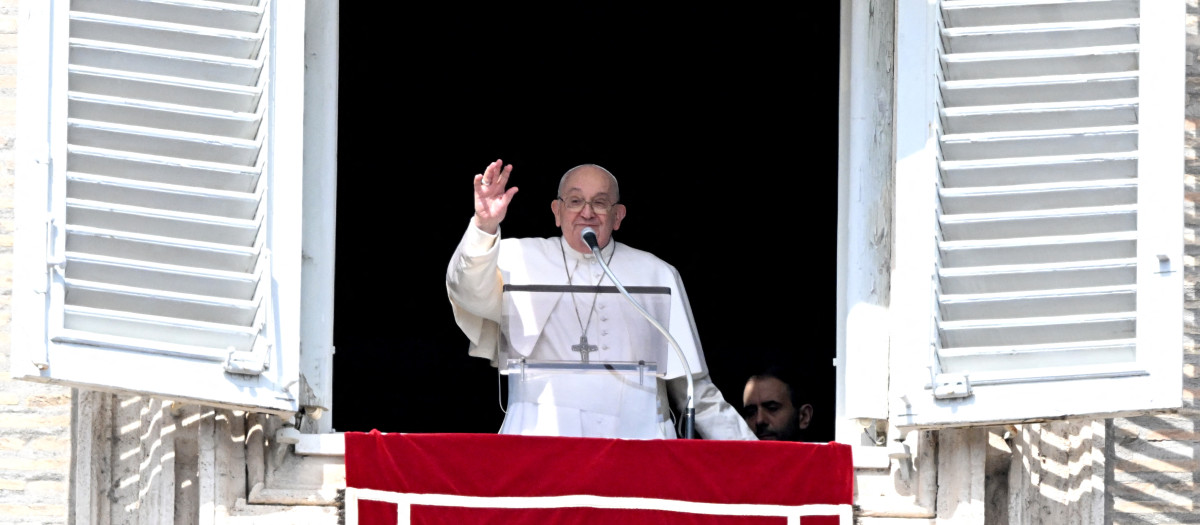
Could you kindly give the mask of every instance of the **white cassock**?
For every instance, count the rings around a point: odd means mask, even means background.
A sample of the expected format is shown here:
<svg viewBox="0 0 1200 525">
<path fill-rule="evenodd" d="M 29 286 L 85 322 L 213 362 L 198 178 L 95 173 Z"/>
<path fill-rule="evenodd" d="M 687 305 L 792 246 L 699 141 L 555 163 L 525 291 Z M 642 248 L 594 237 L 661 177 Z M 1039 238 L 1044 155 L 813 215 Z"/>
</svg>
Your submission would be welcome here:
<svg viewBox="0 0 1200 525">
<path fill-rule="evenodd" d="M 499 356 L 504 284 L 611 285 L 593 255 L 578 253 L 559 238 L 502 239 L 470 225 L 447 268 L 447 288 L 456 321 L 470 341 L 470 355 L 487 358 L 496 366 Z M 670 288 L 669 330 L 689 362 L 695 386 L 696 430 L 705 439 L 756 439 L 735 409 L 729 405 L 709 378 L 683 283 L 675 269 L 652 254 L 612 241 L 601 253 L 624 286 L 653 286 Z M 582 379 L 573 375 L 571 381 L 553 384 L 553 394 L 511 400 L 501 433 L 599 437 L 644 436 L 619 417 L 627 408 L 620 404 L 634 398 L 604 385 L 602 379 Z M 538 329 L 534 344 L 539 354 L 558 352 L 556 358 L 566 361 L 581 359 L 569 349 L 578 342 L 584 326 L 588 341 L 599 348 L 590 358 L 600 361 L 622 361 L 628 329 L 622 315 L 609 315 L 624 298 L 616 294 L 559 294 L 552 307 L 524 325 Z M 674 438 L 667 391 L 681 413 L 686 404 L 686 381 L 683 368 L 674 352 L 668 348 L 666 364 L 658 364 L 662 379 L 655 381 L 657 419 L 652 437 Z M 517 343 L 514 350 L 525 354 L 525 343 Z"/>
</svg>

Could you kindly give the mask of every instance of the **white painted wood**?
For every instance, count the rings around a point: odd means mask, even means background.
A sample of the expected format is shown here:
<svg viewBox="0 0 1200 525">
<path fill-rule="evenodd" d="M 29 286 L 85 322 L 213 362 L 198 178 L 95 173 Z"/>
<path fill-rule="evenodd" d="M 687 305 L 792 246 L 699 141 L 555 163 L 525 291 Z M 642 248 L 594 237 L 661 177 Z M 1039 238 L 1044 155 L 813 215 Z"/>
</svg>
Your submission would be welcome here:
<svg viewBox="0 0 1200 525">
<path fill-rule="evenodd" d="M 1019 267 L 1024 264 L 1037 264 L 1068 263 L 1072 261 L 1091 260 L 1115 256 L 1120 260 L 1134 258 L 1136 254 L 1136 232 L 1125 231 L 1065 236 L 1048 236 L 960 241 L 944 241 L 939 244 L 943 264 L 951 268 L 964 267 Z"/>
<path fill-rule="evenodd" d="M 101 390 L 143 392 L 166 398 L 227 407 L 243 407 L 249 403 L 246 392 L 255 392 L 259 395 L 252 400 L 256 409 L 273 413 L 293 413 L 297 402 L 288 391 L 287 377 L 274 366 L 263 374 L 255 376 L 225 373 L 223 362 L 216 360 L 184 359 L 168 353 L 161 354 L 111 346 L 106 348 L 89 345 L 59 344 L 51 347 L 50 358 L 58 374 L 71 378 L 70 383 Z M 279 349 L 275 348 L 270 358 L 272 363 L 280 362 Z M 59 381 L 49 376 L 51 382 Z"/>
<path fill-rule="evenodd" d="M 301 316 L 301 377 L 307 388 L 301 391 L 301 404 L 305 406 L 307 416 L 300 426 L 302 432 L 328 433 L 333 431 L 333 348 L 335 244 L 337 179 L 338 103 L 340 3 L 321 0 L 306 0 L 305 107 L 304 146 L 303 249 Z"/>
<path fill-rule="evenodd" d="M 108 149 L 73 146 L 69 150 L 68 162 L 73 166 L 72 176 L 119 177 L 127 185 L 134 185 L 138 182 L 166 185 L 171 187 L 184 187 L 193 192 L 208 190 L 230 192 L 234 194 L 256 194 L 265 187 L 260 186 L 261 166 L 240 166 L 223 163 L 215 163 L 164 157 Z"/>
<path fill-rule="evenodd" d="M 255 32 L 261 27 L 264 16 L 264 7 L 254 0 L 237 2 L 160 0 L 73 0 L 75 10 L 116 16 L 133 17 L 145 20 L 192 25 L 238 31 Z"/>
<path fill-rule="evenodd" d="M 877 328 L 887 324 L 888 280 L 891 246 L 891 176 L 886 167 L 891 156 L 891 138 L 886 129 L 891 121 L 891 89 L 890 64 L 892 60 L 893 23 L 890 8 L 875 7 L 876 1 L 844 2 L 842 10 L 842 75 L 840 90 L 841 113 L 839 155 L 838 342 L 838 403 L 836 410 L 838 440 L 851 444 L 859 443 L 853 419 L 887 419 L 887 363 L 888 344 L 886 332 Z"/>
<path fill-rule="evenodd" d="M 1137 97 L 1139 74 L 1135 72 L 1106 72 L 1102 73 L 1041 75 L 1034 77 L 1012 77 L 950 81 L 943 81 L 941 90 L 944 103 L 948 106 L 985 106 L 992 105 L 1041 103 Z"/>
<path fill-rule="evenodd" d="M 70 111 L 77 119 L 112 122 L 158 129 L 172 129 L 184 132 L 231 137 L 252 140 L 258 134 L 262 115 L 262 107 L 256 112 L 242 113 L 128 99 L 128 97 L 100 95 L 73 91 L 70 95 Z"/>
<path fill-rule="evenodd" d="M 272 279 L 292 286 L 273 286 L 272 314 L 280 320 L 278 324 L 268 326 L 268 331 L 276 346 L 287 349 L 272 363 L 288 381 L 281 383 L 294 403 L 299 402 L 302 288 L 295 283 L 302 283 L 304 212 L 303 207 L 305 134 L 305 93 L 300 87 L 305 85 L 305 6 L 299 2 L 271 2 L 270 9 L 274 29 L 271 56 L 273 70 L 271 128 L 273 134 L 268 146 L 274 161 L 271 167 L 269 185 L 273 190 L 269 198 L 273 210 L 267 233 L 272 242 Z"/>
<path fill-rule="evenodd" d="M 137 18 L 118 17 L 84 12 L 73 12 L 71 17 L 73 38 L 84 40 L 94 40 L 186 52 L 210 54 L 235 58 L 251 58 L 256 54 L 262 39 L 254 33 L 223 30 L 190 25 L 155 22 Z"/>
<path fill-rule="evenodd" d="M 1138 20 L 1134 18 L 1087 21 L 1055 22 L 1051 23 L 985 26 L 945 29 L 942 33 L 947 49 L 957 53 L 965 53 L 985 51 L 1008 51 L 1073 48 L 1077 47 L 1131 44 L 1137 42 Z"/>
<path fill-rule="evenodd" d="M 938 29 L 936 11 L 927 0 L 899 0 L 896 5 L 897 27 L 895 153 L 896 200 L 895 225 L 896 231 L 894 268 L 891 277 L 890 370 L 890 424 L 902 424 L 913 417 L 916 394 L 927 395 L 924 388 L 931 380 L 929 371 L 916 368 L 928 365 L 932 357 L 932 338 L 936 333 L 934 320 L 935 258 L 938 248 L 932 227 L 937 224 L 937 138 L 936 134 L 937 96 L 936 74 L 939 69 L 934 51 Z"/>
<path fill-rule="evenodd" d="M 72 39 L 70 43 L 71 64 L 148 75 L 176 77 L 186 80 L 199 80 L 246 86 L 252 86 L 262 80 L 263 58 L 253 60 L 230 58 L 207 54 L 170 51 L 164 51 L 138 46 L 94 40 Z"/>
<path fill-rule="evenodd" d="M 900 425 L 971 424 L 1174 407 L 1180 405 L 1181 299 L 1182 202 L 1181 163 L 1183 13 L 1178 3 L 1123 0 L 1099 2 L 946 0 L 900 4 L 900 34 L 926 34 L 899 48 L 897 92 L 898 112 L 897 269 L 893 277 L 893 304 L 913 312 L 893 334 L 892 345 L 908 358 L 893 363 L 920 363 L 908 368 L 911 377 L 892 377 Z M 949 371 L 968 378 L 973 390 L 961 399 L 934 400 L 929 385 L 932 374 Z M 936 149 L 916 142 L 936 134 Z M 931 214 L 936 215 L 937 229 L 928 229 Z M 936 68 L 926 61 L 938 56 Z"/>
<path fill-rule="evenodd" d="M 969 25 L 974 26 L 1021 23 L 1033 18 L 1048 23 L 1082 20 L 1122 19 L 1137 17 L 1137 0 L 1003 0 L 942 0 L 946 20 L 953 25 Z"/>
<path fill-rule="evenodd" d="M 959 161 L 943 160 L 940 167 L 943 173 L 943 183 L 951 187 L 988 185 L 997 186 L 1012 184 L 1037 184 L 1052 179 L 1060 182 L 1077 181 L 1091 181 L 1118 178 L 1131 178 L 1136 176 L 1136 162 L 1137 156 L 1135 152 L 1112 152 L 1105 153 L 1078 155 L 1049 155 L 1038 157 L 1024 157 Z"/>
<path fill-rule="evenodd" d="M 102 95 L 126 96 L 139 100 L 183 105 L 191 107 L 240 112 L 254 112 L 262 95 L 262 85 L 241 85 L 128 71 L 117 71 L 111 69 L 72 64 L 69 68 L 70 85 L 74 91 Z"/>
<path fill-rule="evenodd" d="M 34 56 L 32 77 L 50 70 L 50 82 L 31 84 L 45 92 L 42 117 L 46 147 L 25 153 L 30 171 L 51 165 L 48 179 L 22 188 L 23 248 L 17 251 L 31 260 L 17 275 L 31 292 L 13 301 L 46 311 L 21 337 L 35 348 L 18 377 L 158 396 L 283 413 L 298 410 L 301 201 L 304 141 L 303 89 L 274 87 L 302 85 L 304 70 L 304 7 L 292 3 L 245 6 L 204 2 L 83 0 L 44 11 L 45 27 L 57 27 L 54 54 Z"/>
<path fill-rule="evenodd" d="M 13 202 L 23 204 L 14 207 L 12 312 L 10 369 L 13 377 L 39 373 L 38 366 L 45 366 L 45 326 L 48 319 L 47 305 L 48 275 L 46 256 L 50 238 L 49 209 L 46 203 L 51 179 L 51 134 L 53 74 L 49 66 L 51 51 L 58 51 L 50 31 L 54 2 L 27 2 L 20 7 L 19 58 L 17 65 L 17 93 L 22 103 L 16 105 L 17 133 L 15 144 L 15 169 L 20 176 L 16 177 Z"/>
<path fill-rule="evenodd" d="M 110 149 L 118 149 L 135 153 L 199 161 L 249 166 L 255 165 L 262 147 L 259 141 L 195 133 L 72 118 L 67 121 L 70 140 L 73 145 Z"/>
</svg>

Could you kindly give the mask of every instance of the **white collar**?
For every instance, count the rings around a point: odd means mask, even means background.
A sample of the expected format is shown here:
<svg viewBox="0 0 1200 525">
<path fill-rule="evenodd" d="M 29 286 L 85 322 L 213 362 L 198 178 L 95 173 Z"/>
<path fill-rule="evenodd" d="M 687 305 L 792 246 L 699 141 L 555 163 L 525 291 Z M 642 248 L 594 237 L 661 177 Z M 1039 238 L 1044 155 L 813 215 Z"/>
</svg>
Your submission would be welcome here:
<svg viewBox="0 0 1200 525">
<path fill-rule="evenodd" d="M 573 248 L 560 236 L 560 245 L 567 258 L 574 261 L 584 261 L 590 264 L 595 258 L 594 253 L 582 253 L 577 251 Z M 613 253 L 616 245 L 616 241 L 610 237 L 609 243 L 600 250 L 606 261 L 611 261 Z"/>
</svg>

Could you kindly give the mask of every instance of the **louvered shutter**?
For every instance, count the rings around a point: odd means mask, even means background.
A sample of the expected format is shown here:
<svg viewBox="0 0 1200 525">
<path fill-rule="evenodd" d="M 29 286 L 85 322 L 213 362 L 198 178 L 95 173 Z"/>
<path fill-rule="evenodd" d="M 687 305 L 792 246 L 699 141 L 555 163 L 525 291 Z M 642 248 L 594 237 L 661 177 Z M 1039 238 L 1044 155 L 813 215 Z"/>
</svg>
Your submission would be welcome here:
<svg viewBox="0 0 1200 525">
<path fill-rule="evenodd" d="M 904 425 L 928 425 L 1014 421 L 1177 407 L 1182 397 L 1182 258 L 1183 12 L 1181 2 L 1124 0 L 941 0 L 923 21 L 934 36 L 922 50 L 933 58 L 902 57 L 901 64 L 929 64 L 925 73 L 899 73 L 910 88 L 900 93 L 900 105 L 915 96 L 931 97 L 925 126 L 906 124 L 901 131 L 930 137 L 918 152 L 897 170 L 902 196 L 928 200 L 929 216 L 909 206 L 898 218 L 898 243 L 929 237 L 928 256 L 912 255 L 906 259 L 910 291 L 900 299 L 926 301 L 914 333 L 924 330 L 922 340 L 908 339 L 899 350 L 908 369 L 899 384 L 901 396 L 894 408 Z M 910 12 L 902 17 L 911 29 L 923 20 Z M 923 93 L 913 88 L 924 74 L 929 86 Z"/>
<path fill-rule="evenodd" d="M 283 104 L 303 97 L 279 95 L 285 78 L 302 67 L 302 15 L 299 29 L 281 27 L 281 12 L 303 8 L 257 0 L 219 2 L 192 0 L 75 0 L 29 8 L 29 27 L 50 27 L 43 35 L 50 50 L 40 73 L 30 66 L 19 74 L 46 77 L 44 106 L 24 110 L 21 123 L 29 162 L 19 166 L 17 254 L 15 375 L 98 388 L 136 392 L 281 413 L 296 410 L 296 308 L 281 299 L 298 295 L 300 144 L 295 142 L 302 106 Z M 22 104 L 37 99 L 38 81 L 22 79 Z M 38 119 L 46 121 L 43 144 L 31 130 Z M 302 78 L 294 76 L 285 89 L 302 93 Z"/>
</svg>

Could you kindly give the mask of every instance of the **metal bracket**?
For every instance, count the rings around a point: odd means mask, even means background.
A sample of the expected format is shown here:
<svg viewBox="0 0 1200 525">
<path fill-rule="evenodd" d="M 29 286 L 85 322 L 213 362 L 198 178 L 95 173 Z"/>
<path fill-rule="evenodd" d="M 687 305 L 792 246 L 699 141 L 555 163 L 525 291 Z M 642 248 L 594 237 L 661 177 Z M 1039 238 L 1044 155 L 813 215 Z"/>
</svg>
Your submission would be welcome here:
<svg viewBox="0 0 1200 525">
<path fill-rule="evenodd" d="M 935 399 L 960 399 L 969 397 L 973 395 L 968 376 L 964 374 L 939 374 L 934 378 L 933 387 L 933 394 Z"/>
<path fill-rule="evenodd" d="M 270 344 L 264 345 L 255 345 L 259 347 L 252 351 L 239 351 L 232 347 L 228 347 L 228 354 L 224 366 L 226 372 L 236 374 L 257 376 L 262 374 L 268 367 L 267 357 L 269 353 Z"/>
</svg>

